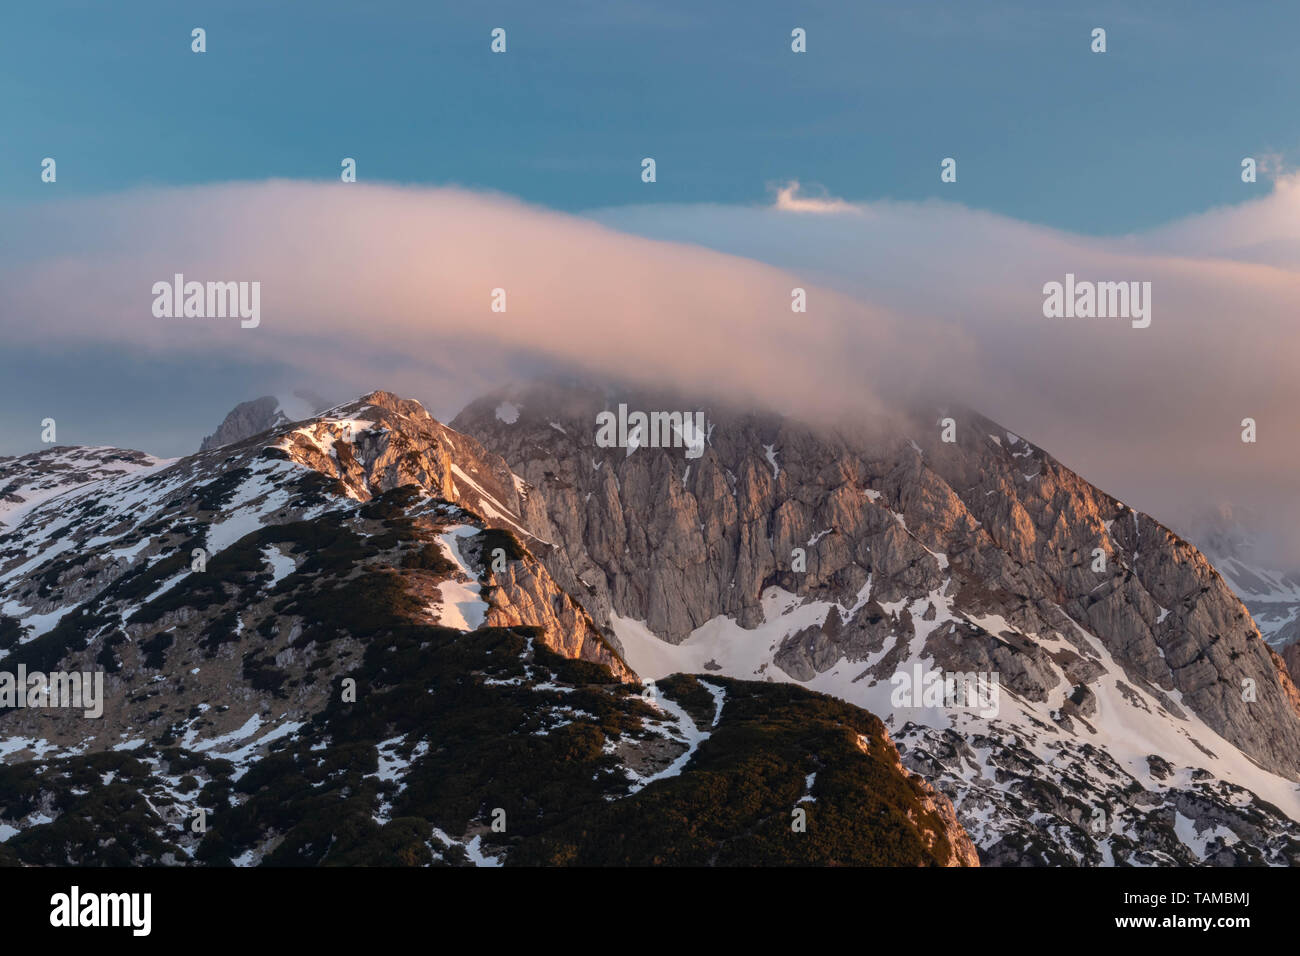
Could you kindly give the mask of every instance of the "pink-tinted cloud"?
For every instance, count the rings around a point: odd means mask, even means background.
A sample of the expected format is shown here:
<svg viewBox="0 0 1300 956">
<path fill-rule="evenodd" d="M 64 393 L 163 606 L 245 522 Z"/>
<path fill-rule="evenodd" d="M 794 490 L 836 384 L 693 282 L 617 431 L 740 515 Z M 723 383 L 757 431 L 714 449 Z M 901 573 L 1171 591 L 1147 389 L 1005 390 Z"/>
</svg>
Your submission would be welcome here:
<svg viewBox="0 0 1300 956">
<path fill-rule="evenodd" d="M 210 354 L 284 361 L 301 369 L 301 379 L 335 395 L 383 386 L 429 399 L 445 415 L 474 392 L 526 369 L 554 363 L 767 404 L 812 417 L 883 406 L 926 392 L 968 403 L 1043 445 L 1106 489 L 1167 520 L 1225 501 L 1273 512 L 1279 527 L 1300 528 L 1296 311 L 1300 296 L 1300 193 L 1286 180 L 1264 200 L 1176 223 L 1146 235 L 1107 240 L 1075 236 L 946 203 L 857 205 L 854 214 L 806 215 L 803 210 L 711 206 L 627 208 L 582 219 L 505 198 L 453 189 L 279 182 L 149 191 L 21 209 L 0 225 L 5 310 L 0 317 L 6 344 L 103 341 L 179 364 Z M 158 319 L 152 313 L 152 285 L 179 272 L 193 280 L 261 281 L 263 318 L 256 330 L 227 319 Z M 1139 330 L 1123 319 L 1046 319 L 1042 286 L 1068 274 L 1087 280 L 1152 282 L 1152 324 Z M 1258 421 L 1259 443 L 1241 444 L 1240 420 Z M 807 290 L 808 313 L 791 312 L 793 288 Z M 505 289 L 507 312 L 492 312 L 493 289 Z"/>
</svg>

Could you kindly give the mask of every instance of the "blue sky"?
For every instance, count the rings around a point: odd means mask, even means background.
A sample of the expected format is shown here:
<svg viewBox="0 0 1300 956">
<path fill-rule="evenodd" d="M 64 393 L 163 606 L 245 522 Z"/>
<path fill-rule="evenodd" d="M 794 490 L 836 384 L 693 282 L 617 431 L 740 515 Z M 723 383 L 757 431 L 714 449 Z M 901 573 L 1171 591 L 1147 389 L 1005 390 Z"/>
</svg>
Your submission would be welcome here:
<svg viewBox="0 0 1300 956">
<path fill-rule="evenodd" d="M 1300 86 L 1300 6 L 1271 3 L 791 3 L 610 2 L 437 4 L 368 2 L 72 3 L 10 4 L 0 31 L 0 100 L 3 104 L 0 204 L 112 192 L 139 185 L 204 183 L 268 178 L 333 179 L 343 156 L 356 157 L 362 180 L 459 185 L 492 189 L 565 211 L 648 202 L 766 203 L 773 184 L 794 178 L 851 200 L 944 198 L 1073 232 L 1120 235 L 1251 195 L 1237 173 L 1242 155 L 1295 157 L 1300 141 L 1294 94 Z M 937 164 L 946 155 L 958 158 L 958 183 L 940 184 Z M 491 55 L 488 32 L 498 25 L 508 30 L 508 53 Z M 58 161 L 57 186 L 41 184 L 38 164 L 47 155 Z M 647 154 L 658 161 L 659 182 L 643 185 L 638 162 Z M 1107 28 L 1108 53 L 1090 53 L 1090 30 Z M 207 29 L 208 53 L 190 53 L 190 29 Z M 808 30 L 808 53 L 790 53 L 792 27 Z"/>
</svg>

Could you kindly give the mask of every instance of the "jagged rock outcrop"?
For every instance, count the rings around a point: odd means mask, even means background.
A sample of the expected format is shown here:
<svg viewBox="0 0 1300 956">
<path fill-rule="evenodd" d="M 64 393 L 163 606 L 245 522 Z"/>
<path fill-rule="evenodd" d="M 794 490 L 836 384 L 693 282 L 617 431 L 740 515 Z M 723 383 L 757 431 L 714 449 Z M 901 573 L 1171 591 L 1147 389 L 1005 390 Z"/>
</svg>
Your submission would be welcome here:
<svg viewBox="0 0 1300 956">
<path fill-rule="evenodd" d="M 200 452 L 233 444 L 324 410 L 326 405 L 325 400 L 308 390 L 295 390 L 291 398 L 283 399 L 273 396 L 265 396 L 238 404 L 227 415 L 214 433 L 204 438 L 200 445 Z M 287 409 L 285 405 L 292 405 L 293 409 Z"/>
<path fill-rule="evenodd" d="M 590 661 L 606 667 L 621 680 L 630 681 L 636 677 L 594 623 L 584 608 L 556 586 L 543 565 L 531 559 L 509 563 L 503 570 L 492 574 L 491 604 L 486 620 L 490 626 L 533 626 L 541 628 L 545 645 L 566 657 Z M 479 560 L 483 567 L 491 567 L 491 554 L 480 554 Z"/>
<path fill-rule="evenodd" d="M 921 800 L 923 807 L 938 816 L 944 822 L 948 841 L 951 846 L 951 853 L 941 864 L 947 867 L 976 867 L 980 865 L 979 853 L 974 843 L 963 827 L 950 800 L 934 788 L 918 774 L 912 774 L 912 779 L 925 795 Z M 901 771 L 906 772 L 900 760 L 898 766 Z"/>
</svg>

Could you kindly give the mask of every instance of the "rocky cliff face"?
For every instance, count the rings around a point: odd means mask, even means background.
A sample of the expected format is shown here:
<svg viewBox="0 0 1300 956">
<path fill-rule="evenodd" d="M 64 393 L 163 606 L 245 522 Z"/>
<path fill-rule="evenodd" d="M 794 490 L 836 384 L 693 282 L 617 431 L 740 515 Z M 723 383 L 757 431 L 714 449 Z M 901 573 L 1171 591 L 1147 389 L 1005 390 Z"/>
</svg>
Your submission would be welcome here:
<svg viewBox="0 0 1300 956">
<path fill-rule="evenodd" d="M 1100 491 L 1029 442 L 972 412 L 909 416 L 887 426 L 826 432 L 776 417 L 709 408 L 709 446 L 697 460 L 673 448 L 600 448 L 594 440 L 597 413 L 613 408 L 687 409 L 689 400 L 538 385 L 490 396 L 469 406 L 452 424 L 496 451 L 535 489 L 523 511 L 535 533 L 556 545 L 544 558 L 555 579 L 617 633 L 633 666 L 653 676 L 656 665 L 798 681 L 891 716 L 907 761 L 949 792 L 990 859 L 1037 855 L 1043 860 L 1141 859 L 1142 837 L 1186 816 L 1200 839 L 1155 842 L 1174 861 L 1241 849 L 1251 833 L 1220 822 L 1234 815 L 1227 796 L 1210 795 L 1216 809 L 1191 815 L 1151 771 L 1152 761 L 1172 761 L 1174 775 L 1202 773 L 1286 805 L 1272 822 L 1278 833 L 1293 833 L 1300 759 L 1300 716 L 1288 682 L 1241 603 L 1199 551 L 1154 520 Z M 1003 694 L 1000 718 L 891 705 L 890 682 L 917 662 L 943 673 L 997 673 Z M 1084 761 L 1097 750 L 1112 755 L 1113 767 L 1064 772 L 1054 762 Z M 946 736 L 956 726 L 985 742 L 964 759 Z M 1061 819 L 1060 834 L 1029 824 L 1035 812 Z M 955 441 L 943 441 L 941 418 L 951 417 Z M 1037 771 L 1022 773 L 1029 745 Z M 1294 863 L 1282 836 L 1272 845 Z"/>
</svg>

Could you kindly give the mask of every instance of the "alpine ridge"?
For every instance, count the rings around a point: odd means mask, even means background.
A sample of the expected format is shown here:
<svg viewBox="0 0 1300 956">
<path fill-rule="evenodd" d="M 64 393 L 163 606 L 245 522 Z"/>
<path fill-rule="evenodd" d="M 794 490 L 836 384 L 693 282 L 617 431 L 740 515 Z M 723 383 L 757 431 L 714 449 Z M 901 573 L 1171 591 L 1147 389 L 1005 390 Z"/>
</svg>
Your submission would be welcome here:
<svg viewBox="0 0 1300 956">
<path fill-rule="evenodd" d="M 916 411 L 835 428 L 633 388 L 536 382 L 485 395 L 443 426 L 417 402 L 380 391 L 307 417 L 232 438 L 258 423 L 240 412 L 223 442 L 173 462 L 113 449 L 54 449 L 0 463 L 15 511 L 0 546 L 0 671 L 105 671 L 104 717 L 35 708 L 0 711 L 0 795 L 0 861 L 202 863 L 874 863 L 920 865 L 1297 864 L 1300 854 L 1300 694 L 1240 600 L 1200 551 L 1152 518 L 1103 493 L 1029 441 L 970 410 Z M 597 416 L 616 407 L 707 410 L 704 448 L 600 446 Z M 999 693 L 979 707 L 899 693 L 913 673 L 989 677 Z M 83 837 L 121 813 L 128 824 L 96 850 Z M 205 836 L 183 825 L 201 809 L 214 823 Z"/>
<path fill-rule="evenodd" d="M 57 449 L 5 462 L 10 489 L 40 488 L 0 539 L 0 672 L 103 671 L 104 716 L 36 706 L 0 712 L 0 863 L 82 865 L 171 864 L 790 864 L 979 865 L 978 854 L 947 799 L 903 763 L 882 721 L 854 705 L 800 688 L 707 674 L 646 680 L 628 665 L 615 638 L 547 569 L 556 545 L 531 527 L 533 487 L 474 438 L 436 422 L 418 402 L 377 391 L 303 420 L 282 420 L 172 462 L 128 452 Z M 36 480 L 72 460 L 90 462 L 73 480 Z"/>
</svg>

